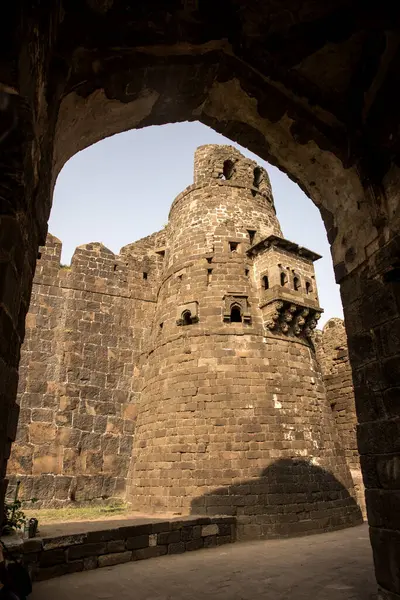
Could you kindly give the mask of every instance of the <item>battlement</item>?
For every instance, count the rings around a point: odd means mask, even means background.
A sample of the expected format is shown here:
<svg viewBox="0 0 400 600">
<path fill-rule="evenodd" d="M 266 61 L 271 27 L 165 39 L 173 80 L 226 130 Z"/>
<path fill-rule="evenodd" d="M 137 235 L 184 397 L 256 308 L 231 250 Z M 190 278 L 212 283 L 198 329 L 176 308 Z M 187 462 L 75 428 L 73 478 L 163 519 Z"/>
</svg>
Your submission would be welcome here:
<svg viewBox="0 0 400 600">
<path fill-rule="evenodd" d="M 70 285 L 88 287 L 95 289 L 116 288 L 123 288 L 141 285 L 145 291 L 149 292 L 156 282 L 163 263 L 162 258 L 156 250 L 165 243 L 165 231 L 162 230 L 123 247 L 117 255 L 100 242 L 91 242 L 78 246 L 73 253 L 70 265 L 61 264 L 62 241 L 48 233 L 45 246 L 41 247 L 39 251 L 34 282 L 38 284 L 57 285 Z"/>
<path fill-rule="evenodd" d="M 272 191 L 268 173 L 254 161 L 243 156 L 237 149 L 232 146 L 226 145 L 204 145 L 197 148 L 194 160 L 194 183 L 198 185 L 220 181 L 225 181 L 234 184 L 250 188 L 256 193 L 261 193 L 267 197 L 272 199 Z"/>
</svg>

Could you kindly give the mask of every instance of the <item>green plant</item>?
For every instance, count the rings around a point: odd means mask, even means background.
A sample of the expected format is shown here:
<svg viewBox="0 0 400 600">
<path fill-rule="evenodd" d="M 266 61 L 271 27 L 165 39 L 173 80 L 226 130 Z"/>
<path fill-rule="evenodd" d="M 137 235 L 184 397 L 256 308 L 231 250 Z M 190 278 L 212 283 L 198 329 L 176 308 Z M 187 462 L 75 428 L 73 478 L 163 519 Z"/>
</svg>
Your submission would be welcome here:
<svg viewBox="0 0 400 600">
<path fill-rule="evenodd" d="M 6 502 L 4 506 L 4 519 L 2 529 L 2 534 L 7 535 L 12 533 L 16 530 L 22 529 L 25 525 L 27 519 L 25 514 L 21 508 L 22 503 L 18 498 L 20 485 L 21 481 L 18 481 L 16 487 L 14 498 L 12 502 Z M 33 498 L 29 501 L 33 503 L 37 501 L 37 498 Z"/>
</svg>

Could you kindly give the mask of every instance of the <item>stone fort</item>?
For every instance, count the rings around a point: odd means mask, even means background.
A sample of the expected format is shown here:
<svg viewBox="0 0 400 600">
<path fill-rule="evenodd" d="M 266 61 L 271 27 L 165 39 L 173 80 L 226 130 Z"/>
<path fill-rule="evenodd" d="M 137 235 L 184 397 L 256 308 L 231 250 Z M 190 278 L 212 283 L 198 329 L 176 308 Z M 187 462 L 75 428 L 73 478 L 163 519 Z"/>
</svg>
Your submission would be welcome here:
<svg viewBox="0 0 400 600">
<path fill-rule="evenodd" d="M 163 230 L 122 248 L 117 256 L 98 242 L 77 247 L 70 266 L 60 265 L 61 241 L 49 234 L 38 259 L 21 360 L 19 390 L 20 417 L 17 437 L 8 466 L 9 494 L 18 479 L 22 482 L 22 498 L 38 497 L 41 506 L 59 507 L 69 503 L 102 502 L 121 498 L 141 513 L 231 515 L 237 517 L 239 538 L 271 537 L 330 530 L 360 523 L 364 497 L 356 439 L 356 414 L 344 323 L 339 319 L 330 319 L 321 332 L 315 328 L 321 313 L 313 264 L 320 256 L 284 238 L 276 214 L 268 173 L 233 147 L 209 145 L 198 148 L 194 160 L 194 182 L 172 202 L 168 223 Z"/>
</svg>

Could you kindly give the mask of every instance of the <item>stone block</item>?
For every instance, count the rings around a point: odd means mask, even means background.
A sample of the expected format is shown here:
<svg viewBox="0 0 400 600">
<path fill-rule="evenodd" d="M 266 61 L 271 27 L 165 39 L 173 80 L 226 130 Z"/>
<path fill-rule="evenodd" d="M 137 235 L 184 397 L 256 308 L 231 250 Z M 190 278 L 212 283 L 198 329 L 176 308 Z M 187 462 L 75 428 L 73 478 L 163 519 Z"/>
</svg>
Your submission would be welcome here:
<svg viewBox="0 0 400 600">
<path fill-rule="evenodd" d="M 125 550 L 125 540 L 112 540 L 108 542 L 107 543 L 107 550 L 109 553 L 120 552 L 124 552 Z"/>
<path fill-rule="evenodd" d="M 89 476 L 87 475 L 78 475 L 76 479 L 77 484 L 75 497 L 77 501 L 83 501 L 92 500 L 97 498 L 101 498 L 102 492 L 103 481 L 104 477 L 101 475 L 94 476 L 96 475 Z"/>
<path fill-rule="evenodd" d="M 217 536 L 217 544 L 218 546 L 223 545 L 229 543 L 233 543 L 234 541 L 230 535 L 219 535 L 221 536 Z"/>
<path fill-rule="evenodd" d="M 84 565 L 83 561 L 73 561 L 73 562 L 61 564 L 50 567 L 45 568 L 41 568 L 36 572 L 35 577 L 35 581 L 41 581 L 56 577 L 67 574 L 83 571 L 84 569 Z"/>
<path fill-rule="evenodd" d="M 185 543 L 185 547 L 186 551 L 192 551 L 197 550 L 204 547 L 204 542 L 203 538 L 198 538 L 200 539 L 195 539 L 188 541 Z"/>
<path fill-rule="evenodd" d="M 214 535 L 218 535 L 219 531 L 219 528 L 217 524 L 210 524 L 202 527 L 201 534 L 202 537 L 210 536 Z"/>
<path fill-rule="evenodd" d="M 54 497 L 55 487 L 55 476 L 47 474 L 45 475 L 36 476 L 33 480 L 33 484 L 32 497 L 39 498 L 42 500 L 50 500 Z"/>
<path fill-rule="evenodd" d="M 157 544 L 162 545 L 167 544 L 176 543 L 181 541 L 181 533 L 180 529 L 175 531 L 162 533 L 157 534 Z"/>
<path fill-rule="evenodd" d="M 122 537 L 125 538 L 139 536 L 146 534 L 154 533 L 153 528 L 153 524 L 151 523 L 140 525 L 134 525 L 122 527 L 119 528 L 119 531 Z"/>
<path fill-rule="evenodd" d="M 185 551 L 185 542 L 180 541 L 182 542 L 172 543 L 168 544 L 168 554 L 177 554 L 184 553 Z"/>
<path fill-rule="evenodd" d="M 161 556 L 167 554 L 167 544 L 162 546 L 156 546 L 133 550 L 132 555 L 132 560 L 140 560 L 152 558 Z"/>
<path fill-rule="evenodd" d="M 170 524 L 169 520 L 164 522 L 156 522 L 152 523 L 151 530 L 151 532 L 155 534 L 157 533 L 166 532 L 170 530 Z"/>
<path fill-rule="evenodd" d="M 382 530 L 375 528 L 370 528 L 370 535 L 373 551 L 376 578 L 378 583 L 383 588 L 392 592 L 400 595 L 400 535 L 399 531 Z"/>
<path fill-rule="evenodd" d="M 70 497 L 70 490 L 72 481 L 72 477 L 62 476 L 57 476 L 55 479 L 55 498 L 59 500 L 68 500 Z"/>
<path fill-rule="evenodd" d="M 42 542 L 44 550 L 48 550 L 60 548 L 67 548 L 74 545 L 78 545 L 83 544 L 86 540 L 86 533 L 80 534 L 74 534 L 65 536 L 61 536 L 53 538 L 43 538 Z"/>
<path fill-rule="evenodd" d="M 52 423 L 54 414 L 52 410 L 50 409 L 41 408 L 37 408 L 32 410 L 32 422 Z"/>
<path fill-rule="evenodd" d="M 29 439 L 31 443 L 36 444 L 41 444 L 45 441 L 50 442 L 55 440 L 56 430 L 54 426 L 50 423 L 32 422 L 29 426 Z"/>
<path fill-rule="evenodd" d="M 94 422 L 94 418 L 92 415 L 84 414 L 74 414 L 73 417 L 73 427 L 79 430 L 90 432 L 93 430 Z"/>
<path fill-rule="evenodd" d="M 222 536 L 231 536 L 232 534 L 233 525 L 228 523 L 220 523 L 219 525 L 218 523 L 219 531 L 219 535 Z"/>
<path fill-rule="evenodd" d="M 98 531 L 89 531 L 87 534 L 86 541 L 91 543 L 94 542 L 107 542 L 113 540 L 120 541 L 118 540 L 123 540 L 124 536 L 123 536 L 118 528 L 116 529 L 110 529 Z"/>
<path fill-rule="evenodd" d="M 8 470 L 10 473 L 23 474 L 27 475 L 32 474 L 33 458 L 33 452 L 34 448 L 32 444 L 18 443 L 14 445 L 12 454 L 8 464 Z"/>
<path fill-rule="evenodd" d="M 107 548 L 105 543 L 100 542 L 96 543 L 87 543 L 80 545 L 75 546 L 68 548 L 68 561 L 84 558 L 91 556 L 98 556 L 107 552 Z"/>
<path fill-rule="evenodd" d="M 66 448 L 76 448 L 80 440 L 81 436 L 81 431 L 77 429 L 68 427 L 59 427 L 57 431 L 57 436 L 56 438 L 57 444 Z"/>
<path fill-rule="evenodd" d="M 98 567 L 112 566 L 118 564 L 125 563 L 130 561 L 132 557 L 132 551 L 126 551 L 124 552 L 117 552 L 110 554 L 106 554 L 98 557 Z"/>
<path fill-rule="evenodd" d="M 129 537 L 126 541 L 126 548 L 129 550 L 134 550 L 138 549 L 147 548 L 149 545 L 149 534 L 145 535 L 140 535 L 133 537 Z"/>
<path fill-rule="evenodd" d="M 84 569 L 85 570 L 92 570 L 98 567 L 98 557 L 88 557 L 83 559 Z"/>
<path fill-rule="evenodd" d="M 47 550 L 41 553 L 39 562 L 41 567 L 49 567 L 55 565 L 61 564 L 66 562 L 65 550 L 61 548 L 51 550 Z"/>
<path fill-rule="evenodd" d="M 23 550 L 24 554 L 36 553 L 41 551 L 43 547 L 42 540 L 39 538 L 34 538 L 32 539 L 28 539 L 24 540 L 23 545 Z"/>
<path fill-rule="evenodd" d="M 216 536 L 210 535 L 212 536 L 208 536 L 204 537 L 204 546 L 205 548 L 209 547 L 213 547 L 217 545 L 217 536 Z"/>
</svg>

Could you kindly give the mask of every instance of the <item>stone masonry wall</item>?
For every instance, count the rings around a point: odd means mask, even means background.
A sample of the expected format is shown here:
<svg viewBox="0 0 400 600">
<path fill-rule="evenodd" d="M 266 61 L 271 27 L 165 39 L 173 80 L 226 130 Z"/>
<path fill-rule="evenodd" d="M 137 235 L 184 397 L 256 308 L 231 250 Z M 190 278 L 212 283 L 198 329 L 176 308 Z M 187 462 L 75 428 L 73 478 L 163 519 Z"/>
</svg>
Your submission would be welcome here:
<svg viewBox="0 0 400 600">
<path fill-rule="evenodd" d="M 352 525 L 362 521 L 336 424 L 326 397 L 321 371 L 309 338 L 264 327 L 257 262 L 264 249 L 292 272 L 298 270 L 312 278 L 314 272 L 312 261 L 302 256 L 297 247 L 290 253 L 269 252 L 268 245 L 271 236 L 282 236 L 275 212 L 267 175 L 263 172 L 264 187 L 254 185 L 255 174 L 261 177 L 257 165 L 230 147 L 204 147 L 196 150 L 194 183 L 173 202 L 170 213 L 163 271 L 148 349 L 141 358 L 143 381 L 134 440 L 133 467 L 129 479 L 128 498 L 134 509 L 154 513 L 229 515 L 237 517 L 238 538 L 270 537 L 314 532 Z M 289 298 L 289 313 L 282 316 L 291 323 L 293 306 L 303 305 L 302 292 L 293 290 L 292 279 L 284 289 Z M 272 302 L 282 309 L 280 281 L 274 282 Z M 310 301 L 310 312 L 320 310 L 315 295 Z M 253 245 L 261 248 L 253 259 Z"/>
<path fill-rule="evenodd" d="M 357 422 L 351 366 L 349 360 L 347 338 L 343 319 L 332 318 L 325 325 L 322 331 L 317 332 L 316 342 L 317 356 L 322 370 L 327 398 L 334 416 L 348 465 L 353 479 L 359 505 L 362 509 L 365 517 L 365 502 L 364 487 L 361 472 L 356 433 Z"/>
<path fill-rule="evenodd" d="M 209 518 L 198 518 L 174 519 L 167 521 L 157 520 L 153 521 L 140 519 L 140 524 L 126 519 L 121 527 L 121 521 L 111 522 L 109 529 L 86 531 L 83 525 L 81 532 L 55 537 L 44 536 L 31 539 L 3 538 L 11 553 L 25 564 L 35 582 L 66 574 L 89 570 L 134 561 L 210 548 L 234 542 L 236 538 L 236 526 L 234 517 L 219 517 Z"/>
<path fill-rule="evenodd" d="M 331 357 L 337 346 L 335 335 L 324 333 L 315 353 L 312 334 L 320 314 L 313 262 L 320 256 L 283 238 L 267 173 L 230 146 L 203 146 L 196 151 L 194 182 L 173 201 L 166 229 L 125 247 L 116 255 L 97 242 L 77 247 L 70 267 L 60 266 L 61 242 L 50 235 L 38 261 L 22 356 L 19 391 L 20 419 L 17 439 L 9 464 L 10 483 L 22 480 L 22 499 L 39 498 L 40 506 L 59 506 L 73 502 L 100 502 L 118 498 L 127 499 L 135 510 L 151 513 L 235 515 L 239 539 L 299 534 L 344 527 L 361 521 L 353 480 L 361 500 L 354 433 L 354 400 L 345 386 L 351 386 L 348 365 Z M 346 402 L 345 420 L 338 402 Z M 332 397 L 338 407 L 337 416 L 331 409 Z"/>
<path fill-rule="evenodd" d="M 132 452 L 132 440 L 136 417 L 135 364 L 143 345 L 148 324 L 154 311 L 160 258 L 154 251 L 154 247 L 164 242 L 162 232 L 123 248 L 117 257 L 100 243 L 87 244 L 76 249 L 70 267 L 60 267 L 61 242 L 50 235 L 38 261 L 21 360 L 19 391 L 20 416 L 17 437 L 8 466 L 10 496 L 17 479 L 22 481 L 21 494 L 22 499 L 39 498 L 40 505 L 57 506 L 72 501 L 80 502 L 124 497 L 126 479 Z"/>
</svg>

